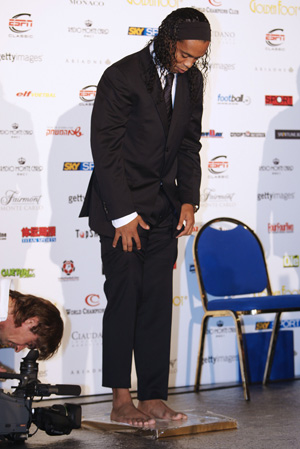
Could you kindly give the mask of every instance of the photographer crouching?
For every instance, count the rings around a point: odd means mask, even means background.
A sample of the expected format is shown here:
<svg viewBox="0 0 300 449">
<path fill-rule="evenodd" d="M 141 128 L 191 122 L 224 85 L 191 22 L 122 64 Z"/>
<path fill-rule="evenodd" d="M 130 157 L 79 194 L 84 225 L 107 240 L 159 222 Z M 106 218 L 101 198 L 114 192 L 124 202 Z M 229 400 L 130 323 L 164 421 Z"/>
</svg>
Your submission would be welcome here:
<svg viewBox="0 0 300 449">
<path fill-rule="evenodd" d="M 49 435 L 67 435 L 74 429 L 79 429 L 81 425 L 81 406 L 76 404 L 56 404 L 51 407 L 44 407 L 32 408 L 34 398 L 39 396 L 40 400 L 53 394 L 65 396 L 80 396 L 81 389 L 79 385 L 43 384 L 38 380 L 38 366 L 37 359 L 42 360 L 49 359 L 58 350 L 63 334 L 63 322 L 59 311 L 50 301 L 31 295 L 26 295 L 10 289 L 10 280 L 0 279 L 0 348 L 9 347 L 14 348 L 17 353 L 26 348 L 31 349 L 20 365 L 20 373 L 7 373 L 5 367 L 0 368 L 0 379 L 15 379 L 19 381 L 19 386 L 13 386 L 13 392 L 6 392 L 0 388 L 0 441 L 24 441 L 35 434 L 38 429 L 43 430 Z M 36 427 L 35 432 L 30 434 L 30 428 L 33 423 Z"/>
<path fill-rule="evenodd" d="M 6 279 L 0 279 L 0 348 L 4 348 L 9 347 L 14 348 L 17 353 L 26 348 L 39 350 L 39 360 L 43 360 L 48 359 L 54 355 L 58 349 L 60 345 L 63 333 L 63 322 L 59 310 L 48 300 L 28 294 L 23 294 L 17 291 L 10 290 L 10 280 Z M 0 372 L 4 369 L 0 367 Z"/>
</svg>

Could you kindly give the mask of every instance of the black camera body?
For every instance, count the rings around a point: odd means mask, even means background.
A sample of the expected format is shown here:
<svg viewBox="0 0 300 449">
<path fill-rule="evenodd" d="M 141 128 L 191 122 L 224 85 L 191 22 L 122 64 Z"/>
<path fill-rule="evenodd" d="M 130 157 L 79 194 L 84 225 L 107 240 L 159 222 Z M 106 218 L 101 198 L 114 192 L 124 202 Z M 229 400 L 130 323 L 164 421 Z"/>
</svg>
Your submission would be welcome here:
<svg viewBox="0 0 300 449">
<path fill-rule="evenodd" d="M 33 397 L 47 397 L 53 394 L 67 396 L 78 396 L 81 392 L 80 386 L 76 385 L 55 385 L 43 384 L 38 381 L 38 364 L 36 361 L 40 353 L 36 350 L 30 350 L 27 355 L 20 364 L 20 374 L 0 373 L 0 378 L 5 379 L 19 379 L 19 385 L 15 387 L 13 393 L 6 393 L 0 389 L 0 440 L 20 441 L 25 440 L 30 437 L 29 430 L 32 423 L 36 425 L 37 429 L 43 430 L 49 435 L 65 435 L 70 433 L 72 429 L 77 429 L 81 427 L 81 406 L 76 404 L 67 403 L 63 404 L 57 404 L 50 407 L 46 407 L 32 408 Z"/>
</svg>

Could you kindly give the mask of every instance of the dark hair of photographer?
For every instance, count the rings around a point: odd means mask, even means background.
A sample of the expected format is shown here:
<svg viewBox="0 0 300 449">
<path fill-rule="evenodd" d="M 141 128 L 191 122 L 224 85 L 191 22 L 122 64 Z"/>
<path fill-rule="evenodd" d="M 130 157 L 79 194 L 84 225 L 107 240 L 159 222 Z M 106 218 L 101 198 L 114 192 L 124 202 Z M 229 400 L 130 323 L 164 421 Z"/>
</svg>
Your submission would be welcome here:
<svg viewBox="0 0 300 449">
<path fill-rule="evenodd" d="M 22 323 L 31 318 L 34 317 L 38 318 L 38 324 L 34 325 L 30 330 L 37 338 L 35 348 L 39 350 L 39 359 L 42 360 L 48 359 L 56 353 L 60 345 L 63 333 L 63 322 L 59 310 L 49 301 L 45 299 L 28 294 L 23 294 L 19 292 L 10 290 L 9 295 L 13 300 L 13 315 L 15 326 L 20 327 Z"/>
</svg>

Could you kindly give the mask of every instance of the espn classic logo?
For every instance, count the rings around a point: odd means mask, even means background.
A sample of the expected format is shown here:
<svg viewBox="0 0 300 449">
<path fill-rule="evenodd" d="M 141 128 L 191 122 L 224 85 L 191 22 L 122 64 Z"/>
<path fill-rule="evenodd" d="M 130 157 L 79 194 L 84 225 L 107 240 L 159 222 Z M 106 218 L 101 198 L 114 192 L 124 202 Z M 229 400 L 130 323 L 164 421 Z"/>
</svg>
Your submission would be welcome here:
<svg viewBox="0 0 300 449">
<path fill-rule="evenodd" d="M 14 16 L 10 19 L 9 20 L 9 28 L 12 32 L 17 33 L 23 33 L 27 32 L 31 30 L 33 25 L 33 22 L 31 18 L 31 14 L 26 13 L 22 13 Z"/>
<path fill-rule="evenodd" d="M 282 96 L 266 95 L 265 98 L 265 105 L 284 106 L 293 106 L 293 97 L 291 96 Z"/>
</svg>

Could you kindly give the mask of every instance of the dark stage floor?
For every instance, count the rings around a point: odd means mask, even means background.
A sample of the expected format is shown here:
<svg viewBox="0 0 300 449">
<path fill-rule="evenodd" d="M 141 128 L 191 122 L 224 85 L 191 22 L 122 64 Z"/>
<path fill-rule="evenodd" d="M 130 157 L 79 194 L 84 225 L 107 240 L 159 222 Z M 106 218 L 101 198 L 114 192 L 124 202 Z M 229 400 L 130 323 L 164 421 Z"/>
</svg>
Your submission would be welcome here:
<svg viewBox="0 0 300 449">
<path fill-rule="evenodd" d="M 85 429 L 75 430 L 68 436 L 52 437 L 39 430 L 35 435 L 20 446 L 38 449 L 46 447 L 50 449 L 84 449 L 103 448 L 142 449 L 157 447 L 165 449 L 197 449 L 201 448 L 218 449 L 298 449 L 300 445 L 300 424 L 299 420 L 300 400 L 300 382 L 297 380 L 288 382 L 273 383 L 266 387 L 255 385 L 250 387 L 251 399 L 250 403 L 244 400 L 242 386 L 210 390 L 204 390 L 197 394 L 183 390 L 170 390 L 170 394 L 168 404 L 175 409 L 194 414 L 205 415 L 207 411 L 233 418 L 238 422 L 238 429 L 209 432 L 193 435 L 159 439 L 154 440 L 149 438 L 123 433 Z M 79 398 L 75 401 L 82 404 L 83 418 L 88 419 L 92 418 L 96 415 L 109 413 L 111 406 L 111 396 L 98 396 L 97 397 Z M 0 448 L 16 447 L 16 443 L 0 442 Z M 44 401 L 43 405 L 50 405 L 61 401 Z"/>
</svg>

